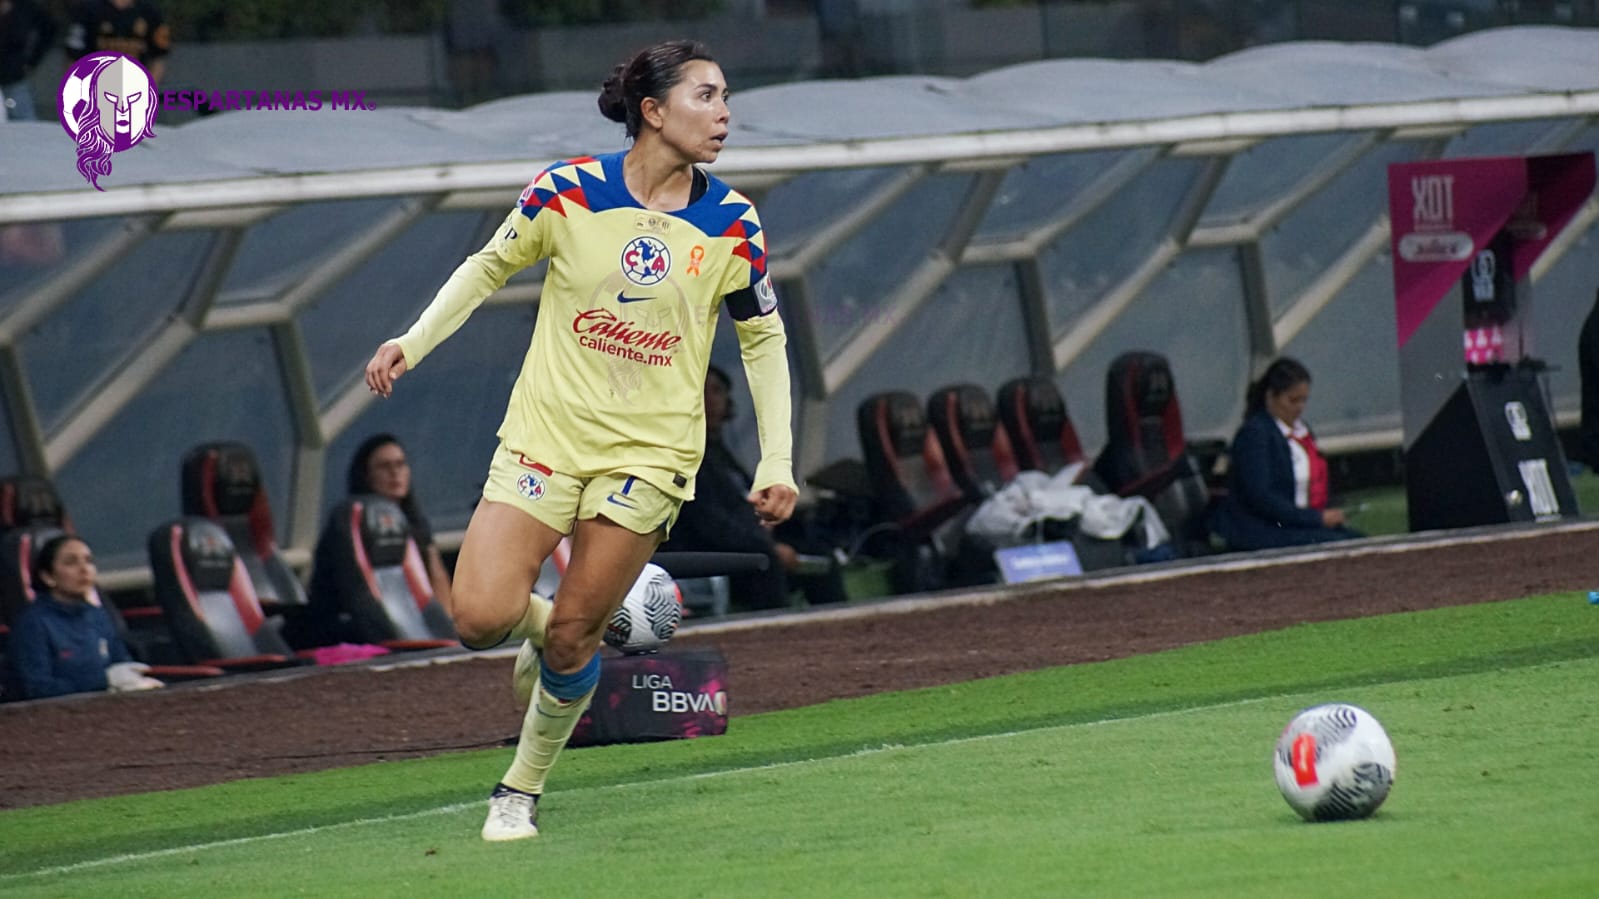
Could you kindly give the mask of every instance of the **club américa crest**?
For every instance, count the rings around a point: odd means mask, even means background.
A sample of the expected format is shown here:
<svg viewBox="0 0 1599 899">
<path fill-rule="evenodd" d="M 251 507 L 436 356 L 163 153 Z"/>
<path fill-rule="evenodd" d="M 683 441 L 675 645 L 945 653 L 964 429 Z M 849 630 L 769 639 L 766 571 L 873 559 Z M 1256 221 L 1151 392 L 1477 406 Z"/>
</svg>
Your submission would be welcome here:
<svg viewBox="0 0 1599 899">
<path fill-rule="evenodd" d="M 546 486 L 544 479 L 537 474 L 529 472 L 523 472 L 517 480 L 517 490 L 525 498 L 535 501 L 541 499 L 545 492 Z"/>
</svg>

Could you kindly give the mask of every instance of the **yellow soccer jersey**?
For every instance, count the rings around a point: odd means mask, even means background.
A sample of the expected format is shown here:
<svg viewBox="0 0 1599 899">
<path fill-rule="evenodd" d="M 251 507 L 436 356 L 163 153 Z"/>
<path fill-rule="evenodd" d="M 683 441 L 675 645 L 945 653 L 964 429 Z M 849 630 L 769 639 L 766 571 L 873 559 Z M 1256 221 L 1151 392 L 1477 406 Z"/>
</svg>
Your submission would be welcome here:
<svg viewBox="0 0 1599 899">
<path fill-rule="evenodd" d="M 690 499 L 704 447 L 703 387 L 716 320 L 724 299 L 734 317 L 756 409 L 762 455 L 754 486 L 793 485 L 786 338 L 766 266 L 765 239 L 751 201 L 714 177 L 689 207 L 672 213 L 641 208 L 624 185 L 621 153 L 568 160 L 545 169 L 528 187 L 493 239 L 457 269 L 413 327 L 397 340 L 411 369 L 455 330 L 480 303 L 515 272 L 545 257 L 550 258 L 532 342 L 498 434 L 510 449 L 558 471 L 580 477 L 623 472 L 637 475 L 671 495 Z"/>
</svg>

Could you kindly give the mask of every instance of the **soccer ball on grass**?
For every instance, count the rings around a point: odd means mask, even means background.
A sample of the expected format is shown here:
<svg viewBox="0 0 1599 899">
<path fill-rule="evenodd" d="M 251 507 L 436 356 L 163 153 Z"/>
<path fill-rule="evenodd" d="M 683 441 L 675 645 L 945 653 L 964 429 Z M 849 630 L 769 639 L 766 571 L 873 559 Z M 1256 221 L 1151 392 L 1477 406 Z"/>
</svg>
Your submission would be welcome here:
<svg viewBox="0 0 1599 899">
<path fill-rule="evenodd" d="M 648 563 L 609 621 L 603 639 L 609 645 L 625 654 L 642 654 L 658 652 L 675 634 L 681 622 L 682 608 L 681 593 L 675 580 L 660 566 Z"/>
<path fill-rule="evenodd" d="M 1334 703 L 1310 707 L 1296 714 L 1278 738 L 1273 758 L 1277 784 L 1287 803 L 1307 821 L 1357 820 L 1369 816 L 1387 799 L 1395 774 L 1395 750 L 1380 723 L 1364 709 L 1351 705 Z"/>
</svg>

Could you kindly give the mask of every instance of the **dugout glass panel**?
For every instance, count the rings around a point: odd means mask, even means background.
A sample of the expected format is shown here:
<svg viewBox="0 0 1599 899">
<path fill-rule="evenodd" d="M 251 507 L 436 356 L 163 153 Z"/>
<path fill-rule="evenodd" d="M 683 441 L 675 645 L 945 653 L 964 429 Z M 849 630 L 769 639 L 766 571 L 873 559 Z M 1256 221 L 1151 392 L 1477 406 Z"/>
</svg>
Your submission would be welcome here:
<svg viewBox="0 0 1599 899">
<path fill-rule="evenodd" d="M 327 449 L 321 515 L 346 496 L 346 477 L 352 453 L 365 438 L 380 431 L 394 434 L 406 448 L 417 499 L 437 532 L 464 528 L 479 497 L 511 391 L 532 337 L 536 307 L 520 306 L 480 307 L 453 337 L 439 346 L 416 372 L 399 381 L 390 399 L 370 403 L 343 433 L 333 436 Z"/>
<path fill-rule="evenodd" d="M 1125 161 L 1147 161 L 1157 155 L 1157 148 L 1146 147 L 1127 150 L 1077 152 L 1031 158 L 1009 170 L 989 206 L 973 239 L 973 243 L 1001 242 L 1019 239 L 1058 220 L 1068 210 L 1079 195 L 1090 188 L 1114 166 Z"/>
<path fill-rule="evenodd" d="M 286 543 L 288 488 L 293 462 L 294 428 L 272 337 L 264 328 L 206 334 L 185 348 L 137 397 L 110 419 L 55 475 L 55 483 L 80 532 L 93 545 L 102 570 L 149 564 L 144 544 L 152 528 L 180 513 L 180 468 L 183 455 L 199 443 L 233 439 L 249 445 L 257 457 L 272 508 L 279 543 Z"/>
<path fill-rule="evenodd" d="M 1102 447 L 1106 439 L 1105 376 L 1116 356 L 1131 350 L 1148 350 L 1166 356 L 1171 366 L 1186 433 L 1189 437 L 1229 435 L 1237 423 L 1231 397 L 1242 395 L 1249 376 L 1249 354 L 1241 302 L 1242 287 L 1236 249 L 1216 248 L 1183 253 L 1063 372 L 1062 389 L 1085 449 Z"/>
<path fill-rule="evenodd" d="M 799 250 L 820 231 L 834 224 L 862 201 L 871 197 L 874 191 L 904 171 L 903 167 L 869 168 L 803 172 L 775 186 L 756 199 L 757 209 L 767 233 L 767 249 L 772 258 L 780 259 Z"/>
<path fill-rule="evenodd" d="M 857 406 L 871 394 L 888 390 L 910 390 L 924 403 L 935 389 L 959 383 L 976 383 L 992 393 L 1005 381 L 1028 373 L 1028 351 L 1015 265 L 961 266 L 902 324 L 865 364 L 829 398 L 826 460 L 861 457 L 862 451 L 855 416 Z"/>
<path fill-rule="evenodd" d="M 1580 371 L 1577 364 L 1578 335 L 1588 314 L 1595 309 L 1599 283 L 1599 218 L 1583 230 L 1542 277 L 1533 283 L 1531 291 L 1529 342 L 1532 356 L 1551 364 L 1545 383 L 1551 395 L 1551 409 L 1555 411 L 1580 409 Z"/>
<path fill-rule="evenodd" d="M 1366 432 L 1385 427 L 1399 428 L 1399 371 L 1391 261 L 1386 249 L 1374 255 L 1313 319 L 1279 351 L 1304 363 L 1312 375 L 1312 394 L 1305 418 L 1319 437 Z M 1240 392 L 1237 409 L 1242 416 L 1243 398 Z"/>
<path fill-rule="evenodd" d="M 8 315 L 25 299 L 35 294 L 52 281 L 65 276 L 72 267 L 82 263 L 86 254 L 122 229 L 141 225 L 144 219 L 116 217 L 0 225 L 0 316 Z"/>
<path fill-rule="evenodd" d="M 298 283 L 322 260 L 399 208 L 402 199 L 384 197 L 339 201 L 328 201 L 291 206 L 254 225 L 247 230 L 219 293 L 218 304 L 223 305 L 272 298 Z"/>
<path fill-rule="evenodd" d="M 1387 165 L 1415 160 L 1424 157 L 1430 144 L 1417 141 L 1380 143 L 1314 194 L 1261 238 L 1268 297 L 1274 317 L 1281 315 L 1296 297 L 1387 212 Z"/>
<path fill-rule="evenodd" d="M 1489 123 L 1473 127 L 1452 138 L 1442 156 L 1449 158 L 1520 155 L 1546 151 L 1550 149 L 1539 144 L 1570 125 L 1570 120 L 1532 120 L 1530 121 Z"/>
<path fill-rule="evenodd" d="M 1211 198 L 1200 221 L 1200 227 L 1227 226 L 1243 222 L 1311 176 L 1320 164 L 1345 145 L 1361 140 L 1361 135 L 1341 134 L 1311 134 L 1266 140 L 1232 156 L 1227 169 Z"/>
<path fill-rule="evenodd" d="M 859 328 L 887 312 L 887 304 L 912 273 L 926 261 L 931 250 L 947 235 L 952 217 L 966 197 L 973 175 L 947 174 L 924 179 L 888 207 L 856 235 L 827 254 L 807 278 L 814 322 L 823 359 L 831 358 Z"/>
<path fill-rule="evenodd" d="M 463 259 L 478 248 L 478 214 L 469 212 L 422 215 L 374 255 L 328 289 L 298 316 L 307 345 L 317 397 L 324 404 L 362 372 L 378 344 L 405 331 Z"/>
<path fill-rule="evenodd" d="M 1114 289 L 1145 262 L 1171 230 L 1172 219 L 1207 160 L 1195 159 L 1169 159 L 1159 162 L 1038 253 L 1052 336 L 1059 339 L 1091 305 Z"/>
<path fill-rule="evenodd" d="M 212 232 L 182 232 L 155 235 L 119 260 L 34 327 L 19 342 L 42 427 L 48 433 L 58 428 L 98 381 L 140 351 L 182 303 L 217 235 Z"/>
</svg>

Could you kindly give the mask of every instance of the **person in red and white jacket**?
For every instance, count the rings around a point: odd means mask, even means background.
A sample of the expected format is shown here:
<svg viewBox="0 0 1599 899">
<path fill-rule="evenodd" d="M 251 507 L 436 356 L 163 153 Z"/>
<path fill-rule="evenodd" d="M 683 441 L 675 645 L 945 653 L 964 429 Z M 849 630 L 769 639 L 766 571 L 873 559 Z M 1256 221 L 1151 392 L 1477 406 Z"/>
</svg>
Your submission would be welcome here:
<svg viewBox="0 0 1599 899">
<path fill-rule="evenodd" d="M 1311 375 L 1302 363 L 1284 356 L 1274 361 L 1248 390 L 1246 418 L 1235 435 L 1231 448 L 1228 492 L 1211 517 L 1210 528 L 1231 550 L 1252 550 L 1327 542 L 1364 536 L 1346 525 L 1343 509 L 1329 506 L 1328 468 L 1302 415 L 1310 395 Z"/>
</svg>

